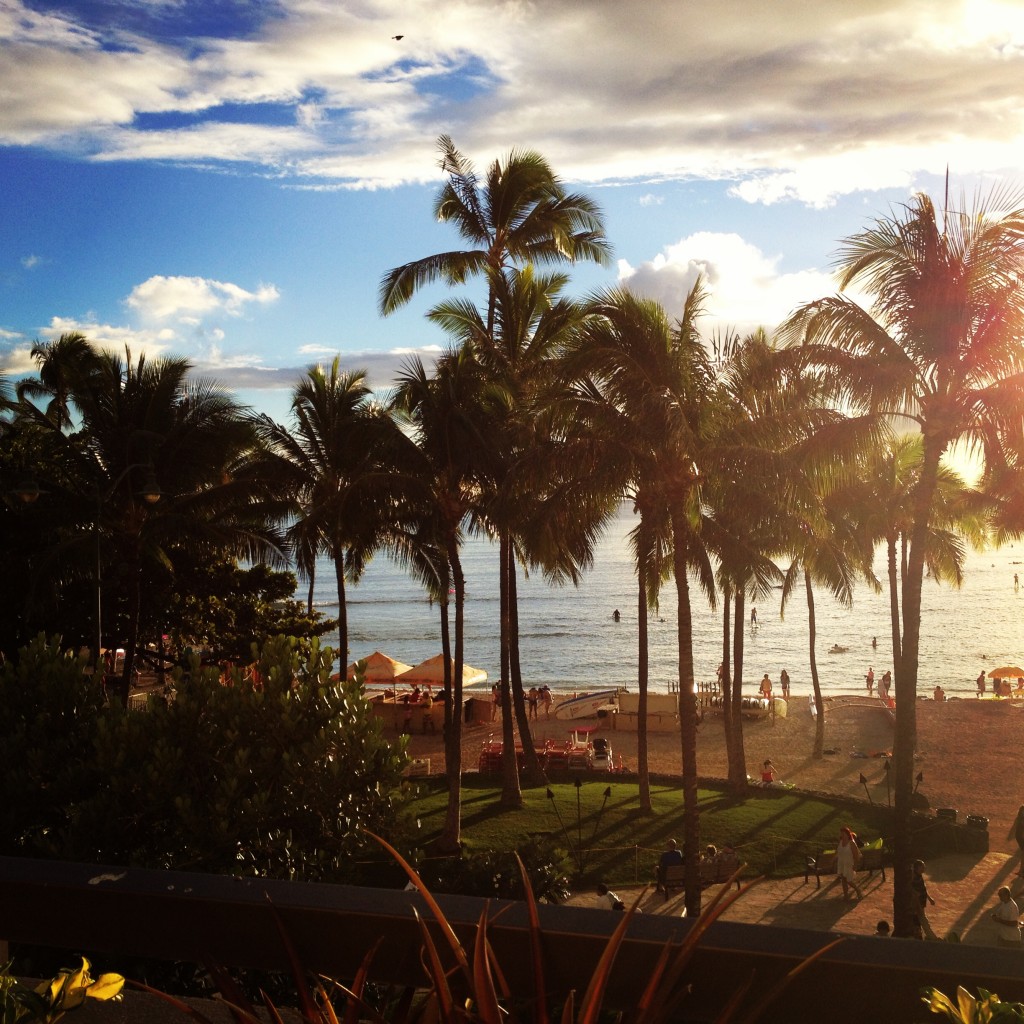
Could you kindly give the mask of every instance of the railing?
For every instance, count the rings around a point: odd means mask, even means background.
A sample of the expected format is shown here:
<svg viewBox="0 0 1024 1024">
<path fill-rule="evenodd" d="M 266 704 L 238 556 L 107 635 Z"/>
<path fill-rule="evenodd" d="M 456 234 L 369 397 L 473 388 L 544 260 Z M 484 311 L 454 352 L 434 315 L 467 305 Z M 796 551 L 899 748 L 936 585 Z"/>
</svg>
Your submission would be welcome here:
<svg viewBox="0 0 1024 1024">
<path fill-rule="evenodd" d="M 0 931 L 9 941 L 161 959 L 201 961 L 205 955 L 224 965 L 286 970 L 288 961 L 268 903 L 278 910 L 306 968 L 340 978 L 351 978 L 373 941 L 383 940 L 370 972 L 374 982 L 423 983 L 419 952 L 421 941 L 412 908 L 430 920 L 420 895 L 408 892 L 0 858 Z M 935 985 L 952 995 L 958 985 L 995 991 L 1004 999 L 1024 1000 L 1020 951 L 856 936 L 830 952 L 793 980 L 763 1021 L 816 1020 L 826 1015 L 831 1024 L 869 1020 L 914 1020 L 928 1017 L 918 997 L 921 986 Z M 824 933 L 718 922 L 704 936 L 690 971 L 695 988 L 684 1009 L 688 1020 L 711 1019 L 737 987 L 753 975 L 751 999 L 831 939 Z M 620 918 L 611 911 L 547 906 L 540 907 L 549 996 L 585 990 L 608 938 Z M 691 922 L 655 915 L 635 916 L 617 960 L 606 1002 L 610 1006 L 633 1007 L 661 947 L 684 936 Z M 532 992 L 525 905 L 499 902 L 491 904 L 491 941 L 513 991 Z M 438 900 L 464 942 L 468 944 L 484 904 L 470 897 L 442 896 Z"/>
</svg>

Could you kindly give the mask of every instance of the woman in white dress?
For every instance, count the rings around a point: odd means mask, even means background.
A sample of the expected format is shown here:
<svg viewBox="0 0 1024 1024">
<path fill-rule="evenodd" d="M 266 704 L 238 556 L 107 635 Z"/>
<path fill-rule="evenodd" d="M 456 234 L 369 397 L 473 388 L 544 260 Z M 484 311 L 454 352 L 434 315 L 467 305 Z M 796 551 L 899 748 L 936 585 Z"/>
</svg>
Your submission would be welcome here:
<svg viewBox="0 0 1024 1024">
<path fill-rule="evenodd" d="M 863 895 L 855 879 L 855 872 L 860 859 L 860 851 L 856 844 L 854 835 L 848 827 L 843 827 L 840 831 L 836 857 L 836 870 L 842 884 L 844 899 L 849 899 L 849 892 L 851 885 L 858 898 L 862 898 Z"/>
</svg>

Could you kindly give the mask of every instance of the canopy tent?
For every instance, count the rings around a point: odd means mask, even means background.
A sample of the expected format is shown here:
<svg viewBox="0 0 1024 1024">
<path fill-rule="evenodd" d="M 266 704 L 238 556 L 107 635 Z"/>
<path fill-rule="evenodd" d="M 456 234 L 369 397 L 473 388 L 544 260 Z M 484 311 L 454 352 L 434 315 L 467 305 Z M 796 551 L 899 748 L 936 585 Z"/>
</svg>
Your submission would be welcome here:
<svg viewBox="0 0 1024 1024">
<path fill-rule="evenodd" d="M 429 684 L 436 687 L 444 684 L 444 656 L 439 654 L 402 673 L 395 681 L 403 685 L 424 685 Z M 463 666 L 463 686 L 469 686 L 487 681 L 487 672 L 468 665 Z M 451 669 L 454 675 L 454 662 Z"/>
<path fill-rule="evenodd" d="M 365 659 L 365 666 L 364 681 L 370 683 L 393 683 L 398 676 L 412 669 L 408 664 L 395 660 L 377 650 Z M 347 677 L 350 681 L 355 675 L 356 663 L 348 665 Z"/>
</svg>

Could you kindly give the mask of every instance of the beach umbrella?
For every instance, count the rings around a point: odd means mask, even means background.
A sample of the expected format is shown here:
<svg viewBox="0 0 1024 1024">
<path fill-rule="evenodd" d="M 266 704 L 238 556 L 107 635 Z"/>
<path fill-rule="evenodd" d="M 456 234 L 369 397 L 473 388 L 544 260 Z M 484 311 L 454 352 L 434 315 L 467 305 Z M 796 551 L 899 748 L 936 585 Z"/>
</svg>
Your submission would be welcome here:
<svg viewBox="0 0 1024 1024">
<path fill-rule="evenodd" d="M 397 677 L 411 668 L 408 664 L 398 661 L 378 651 L 376 651 L 365 659 L 365 668 L 364 681 L 372 683 L 393 683 Z M 355 675 L 356 663 L 348 665 L 347 677 L 350 681 Z"/>
<path fill-rule="evenodd" d="M 403 685 L 422 685 L 429 684 L 433 686 L 443 685 L 444 679 L 444 660 L 443 655 L 439 654 L 409 669 L 401 674 L 395 681 Z M 463 686 L 469 686 L 486 681 L 487 677 L 487 672 L 464 664 L 463 671 Z"/>
<path fill-rule="evenodd" d="M 988 677 L 1000 679 L 1024 677 L 1024 669 L 1017 666 L 1004 666 L 992 670 L 988 673 Z"/>
</svg>

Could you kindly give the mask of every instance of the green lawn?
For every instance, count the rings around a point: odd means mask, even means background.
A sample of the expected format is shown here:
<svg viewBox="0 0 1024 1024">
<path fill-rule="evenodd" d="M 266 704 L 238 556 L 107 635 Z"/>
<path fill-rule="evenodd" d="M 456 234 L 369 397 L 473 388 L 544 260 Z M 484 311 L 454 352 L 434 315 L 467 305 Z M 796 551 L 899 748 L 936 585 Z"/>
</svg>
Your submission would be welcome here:
<svg viewBox="0 0 1024 1024">
<path fill-rule="evenodd" d="M 552 784 L 553 801 L 544 788 L 523 790 L 524 808 L 505 812 L 499 807 L 500 789 L 492 780 L 469 780 L 463 786 L 463 841 L 469 850 L 512 849 L 530 836 L 546 836 L 571 852 L 583 848 L 584 877 L 622 884 L 648 881 L 668 838 L 682 839 L 682 798 L 679 784 L 652 784 L 653 816 L 639 814 L 636 783 L 605 778 L 584 780 L 578 791 L 572 783 Z M 829 801 L 797 791 L 752 789 L 739 800 L 722 790 L 700 789 L 701 844 L 734 845 L 751 875 L 785 876 L 803 873 L 806 857 L 824 848 L 834 848 L 840 825 L 849 825 L 861 839 L 874 840 L 887 829 L 888 809 L 853 802 Z M 441 831 L 448 792 L 441 782 L 423 782 L 418 785 L 406 809 L 420 845 L 426 846 Z M 606 787 L 612 792 L 605 801 Z"/>
</svg>

